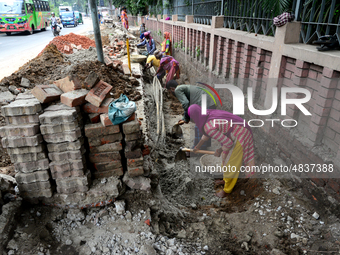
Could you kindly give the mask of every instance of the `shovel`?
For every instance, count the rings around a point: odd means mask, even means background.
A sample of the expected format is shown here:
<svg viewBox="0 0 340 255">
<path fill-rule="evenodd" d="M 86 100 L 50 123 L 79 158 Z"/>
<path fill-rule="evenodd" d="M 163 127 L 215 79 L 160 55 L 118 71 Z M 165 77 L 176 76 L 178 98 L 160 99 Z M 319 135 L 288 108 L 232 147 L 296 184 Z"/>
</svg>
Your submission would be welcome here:
<svg viewBox="0 0 340 255">
<path fill-rule="evenodd" d="M 185 148 L 181 147 L 179 151 L 176 153 L 175 158 L 175 162 L 177 162 L 183 160 L 187 160 L 186 152 L 193 152 L 193 149 Z M 214 155 L 215 153 L 215 151 L 199 150 L 198 149 L 195 153 L 205 154 Z"/>
<path fill-rule="evenodd" d="M 179 122 L 175 124 L 172 128 L 172 137 L 175 139 L 183 138 L 183 132 L 181 127 L 179 126 L 184 124 L 184 121 L 179 121 Z"/>
</svg>

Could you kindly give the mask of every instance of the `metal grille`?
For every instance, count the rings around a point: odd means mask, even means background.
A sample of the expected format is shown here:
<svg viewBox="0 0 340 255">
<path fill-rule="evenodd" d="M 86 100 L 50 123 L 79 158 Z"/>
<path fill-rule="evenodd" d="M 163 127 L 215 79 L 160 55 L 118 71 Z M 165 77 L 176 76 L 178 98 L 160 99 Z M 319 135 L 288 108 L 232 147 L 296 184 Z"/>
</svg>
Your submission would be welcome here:
<svg viewBox="0 0 340 255">
<path fill-rule="evenodd" d="M 192 15 L 192 5 L 191 1 L 193 0 L 173 0 L 173 14 L 177 14 L 178 16 L 178 20 L 181 21 L 185 21 L 185 16 L 188 15 Z"/>
<path fill-rule="evenodd" d="M 193 0 L 193 4 L 194 22 L 199 24 L 210 25 L 211 25 L 212 16 L 217 16 L 221 14 L 222 1 L 221 0 L 215 1 L 211 1 Z"/>
<path fill-rule="evenodd" d="M 237 1 L 239 0 L 230 0 L 225 3 L 224 10 L 224 16 L 225 14 L 224 23 L 224 27 L 228 28 L 260 34 L 269 35 L 273 36 L 275 33 L 275 27 L 273 24 L 273 18 L 271 13 L 266 13 L 264 9 L 261 6 L 261 0 Z"/>
<path fill-rule="evenodd" d="M 325 35 L 336 35 L 340 42 L 340 0 L 298 0 L 297 7 L 297 20 L 301 21 L 302 25 L 300 37 L 301 42 L 307 44 L 311 43 L 319 37 Z"/>
</svg>

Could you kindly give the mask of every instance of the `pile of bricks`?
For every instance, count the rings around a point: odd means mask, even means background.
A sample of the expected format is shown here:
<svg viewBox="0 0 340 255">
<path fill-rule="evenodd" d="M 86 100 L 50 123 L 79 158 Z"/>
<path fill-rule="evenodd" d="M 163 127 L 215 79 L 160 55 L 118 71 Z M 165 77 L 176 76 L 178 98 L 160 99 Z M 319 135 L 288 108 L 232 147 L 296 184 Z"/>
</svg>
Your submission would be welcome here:
<svg viewBox="0 0 340 255">
<path fill-rule="evenodd" d="M 56 182 L 58 193 L 63 193 L 67 194 L 77 192 L 86 192 L 89 188 L 91 181 L 91 174 L 87 169 L 86 164 L 84 142 L 82 135 L 83 122 L 79 107 L 71 107 L 60 103 L 46 108 L 44 113 L 39 116 L 41 125 L 40 127 L 43 137 L 47 144 L 48 152 L 48 156 L 51 162 L 50 167 L 52 177 Z"/>
<path fill-rule="evenodd" d="M 10 156 L 15 168 L 16 174 L 16 179 L 21 196 L 26 198 L 51 197 L 55 186 L 51 184 L 51 180 L 49 172 L 49 162 L 46 155 L 45 148 L 42 135 L 40 134 L 38 114 L 42 111 L 41 103 L 31 95 L 20 94 L 14 102 L 1 108 L 2 114 L 5 118 L 8 125 L 0 129 L 0 134 L 2 138 L 2 144 Z"/>
<path fill-rule="evenodd" d="M 94 124 L 87 124 L 85 127 L 85 136 L 87 137 L 90 151 L 89 160 L 91 163 L 95 179 L 96 178 L 100 178 L 114 176 L 122 176 L 123 172 L 121 152 L 122 148 L 122 135 L 120 131 L 119 125 L 111 125 L 106 127 L 101 124 L 103 123 L 96 123 Z"/>
<path fill-rule="evenodd" d="M 142 145 L 143 144 L 141 139 L 142 135 L 140 128 L 140 124 L 138 120 L 134 119 L 134 120 L 122 124 L 123 129 L 125 144 L 124 153 L 127 160 L 127 173 L 129 177 L 133 177 L 140 176 L 144 174 L 143 166 Z"/>
</svg>

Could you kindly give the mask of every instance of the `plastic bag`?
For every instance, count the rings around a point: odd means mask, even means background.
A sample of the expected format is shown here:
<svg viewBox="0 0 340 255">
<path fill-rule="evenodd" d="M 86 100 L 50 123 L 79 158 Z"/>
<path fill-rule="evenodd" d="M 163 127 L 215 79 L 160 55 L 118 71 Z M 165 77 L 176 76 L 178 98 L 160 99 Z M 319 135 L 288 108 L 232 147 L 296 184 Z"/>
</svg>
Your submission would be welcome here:
<svg viewBox="0 0 340 255">
<path fill-rule="evenodd" d="M 108 113 L 109 118 L 114 125 L 120 124 L 121 123 L 127 120 L 136 110 L 136 106 L 135 102 L 131 101 L 123 94 L 121 94 L 121 96 L 117 99 L 112 102 L 109 106 Z"/>
</svg>

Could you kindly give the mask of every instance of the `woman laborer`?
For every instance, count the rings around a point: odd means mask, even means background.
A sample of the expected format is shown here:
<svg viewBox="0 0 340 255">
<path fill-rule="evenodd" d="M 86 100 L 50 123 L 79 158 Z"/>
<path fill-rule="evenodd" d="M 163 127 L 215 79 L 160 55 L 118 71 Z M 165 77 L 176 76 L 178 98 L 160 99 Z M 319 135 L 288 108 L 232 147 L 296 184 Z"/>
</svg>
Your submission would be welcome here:
<svg viewBox="0 0 340 255">
<path fill-rule="evenodd" d="M 207 110 L 207 115 L 202 115 L 200 105 L 191 105 L 188 110 L 188 114 L 192 120 L 203 134 L 201 140 L 194 149 L 194 152 L 198 150 L 204 142 L 208 140 L 209 137 L 214 139 L 221 143 L 222 148 L 216 150 L 215 156 L 220 157 L 222 153 L 222 169 L 234 169 L 231 171 L 223 171 L 223 181 L 217 184 L 224 184 L 224 189 L 216 194 L 219 197 L 225 197 L 227 193 L 231 193 L 237 181 L 242 163 L 246 166 L 254 166 L 254 155 L 253 136 L 250 128 L 243 119 L 231 113 L 221 110 Z M 247 176 L 248 177 L 253 173 L 248 173 Z M 239 123 L 237 124 L 231 124 L 233 123 Z"/>
<path fill-rule="evenodd" d="M 124 28 L 128 30 L 129 28 L 128 21 L 128 17 L 126 11 L 126 7 L 122 7 L 121 12 L 121 20 Z"/>
<path fill-rule="evenodd" d="M 171 80 L 180 78 L 180 75 L 179 62 L 175 60 L 172 56 L 164 56 L 164 58 L 162 53 L 160 53 L 156 55 L 156 58 L 160 60 L 160 65 L 156 73 L 157 76 L 160 81 L 162 80 L 162 79 L 165 75 L 168 72 L 165 85 L 166 84 Z"/>
<path fill-rule="evenodd" d="M 139 47 L 146 45 L 147 47 L 147 51 L 142 52 L 141 54 L 146 56 L 151 55 L 155 52 L 156 48 L 156 44 L 154 40 L 151 35 L 151 32 L 149 31 L 145 32 L 139 37 L 144 40 L 136 46 Z"/>
<path fill-rule="evenodd" d="M 164 40 L 161 45 L 162 46 L 162 50 L 160 51 L 162 51 L 164 55 L 168 55 L 168 56 L 172 55 L 172 43 L 170 37 L 170 33 L 168 32 L 164 32 Z"/>
</svg>

